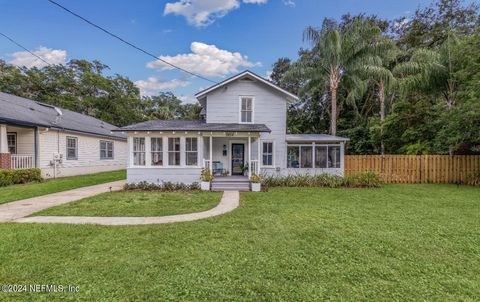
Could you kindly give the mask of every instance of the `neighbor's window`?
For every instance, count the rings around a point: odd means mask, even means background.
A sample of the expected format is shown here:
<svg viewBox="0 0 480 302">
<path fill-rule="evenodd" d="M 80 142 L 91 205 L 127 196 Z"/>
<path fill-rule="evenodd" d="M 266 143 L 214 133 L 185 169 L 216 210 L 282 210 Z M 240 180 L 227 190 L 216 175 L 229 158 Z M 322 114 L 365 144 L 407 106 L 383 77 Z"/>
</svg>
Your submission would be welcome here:
<svg viewBox="0 0 480 302">
<path fill-rule="evenodd" d="M 152 137 L 151 140 L 151 164 L 154 166 L 163 166 L 163 138 L 161 137 Z"/>
<path fill-rule="evenodd" d="M 327 146 L 316 146 L 315 149 L 315 168 L 327 168 Z"/>
<path fill-rule="evenodd" d="M 340 168 L 340 146 L 329 146 L 328 149 L 328 167 L 331 168 Z"/>
<path fill-rule="evenodd" d="M 186 141 L 186 151 L 185 149 L 186 155 L 186 165 L 189 166 L 196 166 L 198 163 L 198 151 L 197 147 L 198 145 L 197 138 L 188 138 L 187 136 Z"/>
<path fill-rule="evenodd" d="M 253 121 L 253 98 L 251 97 L 242 97 L 241 100 L 241 113 L 240 111 L 241 117 L 241 122 L 244 123 L 252 123 Z"/>
<path fill-rule="evenodd" d="M 312 168 L 313 163 L 312 146 L 301 146 L 300 151 L 300 168 Z"/>
<path fill-rule="evenodd" d="M 16 133 L 8 133 L 7 136 L 7 141 L 8 149 L 9 153 L 14 154 L 18 153 L 17 152 L 17 137 Z"/>
<path fill-rule="evenodd" d="M 262 165 L 265 166 L 273 166 L 273 142 L 263 142 L 262 145 Z"/>
<path fill-rule="evenodd" d="M 299 168 L 299 159 L 300 155 L 299 146 L 288 146 L 287 149 L 287 167 L 290 168 Z"/>
<path fill-rule="evenodd" d="M 134 137 L 133 140 L 133 164 L 137 166 L 144 166 L 145 164 L 145 138 L 141 137 Z"/>
<path fill-rule="evenodd" d="M 66 155 L 67 160 L 74 160 L 78 159 L 78 138 L 76 137 L 68 137 L 67 135 L 66 140 L 66 149 L 67 157 Z"/>
<path fill-rule="evenodd" d="M 168 165 L 172 166 L 176 166 L 180 165 L 180 138 L 168 138 Z"/>
<path fill-rule="evenodd" d="M 114 158 L 113 147 L 113 142 L 111 141 L 105 141 L 101 140 L 100 143 L 100 159 L 112 159 Z"/>
</svg>

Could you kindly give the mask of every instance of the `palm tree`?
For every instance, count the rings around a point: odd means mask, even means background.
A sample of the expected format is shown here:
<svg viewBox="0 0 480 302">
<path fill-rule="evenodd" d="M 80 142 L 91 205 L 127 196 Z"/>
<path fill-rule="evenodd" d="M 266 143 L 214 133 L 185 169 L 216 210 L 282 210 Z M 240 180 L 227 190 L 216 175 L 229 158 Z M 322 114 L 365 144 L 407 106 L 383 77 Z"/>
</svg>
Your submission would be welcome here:
<svg viewBox="0 0 480 302">
<path fill-rule="evenodd" d="M 336 135 L 337 129 L 337 119 L 338 115 L 337 106 L 337 92 L 344 79 L 351 78 L 351 82 L 359 82 L 353 78 L 358 77 L 359 72 L 366 69 L 369 65 L 376 66 L 380 65 L 381 60 L 378 55 L 384 47 L 380 28 L 373 23 L 366 20 L 355 20 L 341 29 L 326 22 L 321 29 L 311 27 L 307 27 L 304 32 L 304 40 L 311 42 L 313 45 L 313 60 L 306 62 L 298 62 L 297 68 L 302 69 L 304 73 L 309 80 L 305 88 L 308 89 L 315 85 L 327 86 L 330 93 L 331 104 L 330 131 L 331 135 Z"/>
<path fill-rule="evenodd" d="M 447 39 L 442 46 L 438 50 L 424 49 L 418 49 L 413 52 L 409 61 L 397 65 L 394 70 L 395 74 L 402 78 L 400 85 L 401 89 L 404 93 L 413 92 L 417 92 L 434 93 L 441 92 L 445 100 L 446 107 L 450 109 L 456 104 L 456 83 L 453 68 L 453 58 L 451 52 L 451 48 L 455 46 L 458 42 L 454 34 L 449 33 Z"/>
</svg>

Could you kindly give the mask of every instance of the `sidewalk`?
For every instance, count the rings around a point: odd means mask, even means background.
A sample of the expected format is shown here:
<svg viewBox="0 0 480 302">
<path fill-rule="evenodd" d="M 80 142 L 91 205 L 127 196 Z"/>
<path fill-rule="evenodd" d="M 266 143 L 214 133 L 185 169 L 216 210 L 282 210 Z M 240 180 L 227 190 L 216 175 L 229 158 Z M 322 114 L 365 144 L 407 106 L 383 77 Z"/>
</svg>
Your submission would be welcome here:
<svg viewBox="0 0 480 302">
<path fill-rule="evenodd" d="M 115 191 L 121 190 L 126 182 L 125 180 L 112 182 L 80 188 L 46 195 L 11 202 L 0 205 L 0 222 L 10 222 L 23 217 L 28 216 L 36 212 L 55 206 L 78 200 L 110 191 L 110 190 Z"/>
</svg>

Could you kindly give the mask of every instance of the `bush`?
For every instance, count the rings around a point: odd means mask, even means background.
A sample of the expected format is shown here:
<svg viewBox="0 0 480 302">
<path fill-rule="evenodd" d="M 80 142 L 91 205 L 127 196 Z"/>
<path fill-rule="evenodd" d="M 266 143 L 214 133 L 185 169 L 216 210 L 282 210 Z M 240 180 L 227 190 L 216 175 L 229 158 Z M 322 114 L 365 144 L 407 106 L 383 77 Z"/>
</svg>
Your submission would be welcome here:
<svg viewBox="0 0 480 302">
<path fill-rule="evenodd" d="M 363 188 L 380 187 L 383 182 L 378 174 L 374 172 L 360 172 L 344 177 L 344 186 L 346 187 L 359 188 Z"/>
<path fill-rule="evenodd" d="M 480 186 L 480 171 L 476 172 L 473 173 L 473 174 L 469 176 L 466 183 L 469 185 L 478 186 Z"/>
<path fill-rule="evenodd" d="M 201 172 L 201 176 L 200 177 L 201 181 L 206 182 L 211 182 L 214 178 L 213 174 L 211 173 L 210 169 L 204 168 L 203 168 Z"/>
<path fill-rule="evenodd" d="M 199 184 L 195 182 L 189 185 L 182 183 L 165 182 L 161 185 L 153 184 L 145 181 L 141 181 L 143 182 L 129 184 L 125 184 L 124 190 L 131 190 L 154 191 L 170 192 L 183 191 L 192 191 L 199 190 L 200 188 Z"/>
<path fill-rule="evenodd" d="M 17 184 L 24 184 L 32 182 L 41 182 L 44 180 L 41 176 L 41 170 L 36 168 L 32 169 L 10 170 L 0 170 L 0 187 L 12 185 Z"/>
<path fill-rule="evenodd" d="M 271 187 L 326 187 L 330 188 L 347 187 L 378 187 L 383 183 L 379 175 L 373 172 L 361 172 L 350 176 L 344 177 L 329 174 L 309 175 L 303 174 L 282 176 L 278 177 L 274 176 L 266 176 L 263 181 L 264 186 Z"/>
</svg>

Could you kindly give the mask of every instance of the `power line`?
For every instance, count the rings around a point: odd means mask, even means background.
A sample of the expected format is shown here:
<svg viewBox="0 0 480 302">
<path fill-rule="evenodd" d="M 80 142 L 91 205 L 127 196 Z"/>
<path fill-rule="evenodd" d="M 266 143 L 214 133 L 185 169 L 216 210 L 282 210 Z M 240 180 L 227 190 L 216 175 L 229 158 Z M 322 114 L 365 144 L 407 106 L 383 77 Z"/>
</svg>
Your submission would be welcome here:
<svg viewBox="0 0 480 302">
<path fill-rule="evenodd" d="M 127 41 L 119 36 L 100 26 L 87 19 L 56 2 L 52 0 L 47 0 L 51 3 L 66 11 L 76 17 L 82 20 L 92 26 L 98 29 L 111 36 L 133 48 L 143 53 L 172 67 L 199 78 L 213 83 L 217 83 L 216 82 L 200 75 L 185 69 L 169 62 L 138 46 L 132 43 Z"/>
<path fill-rule="evenodd" d="M 33 56 L 47 64 L 49 66 L 51 66 L 51 64 L 39 56 L 17 42 L 10 37 L 5 34 L 1 32 L 0 31 L 0 35 L 1 35 L 19 47 L 23 49 L 29 53 Z"/>
</svg>

